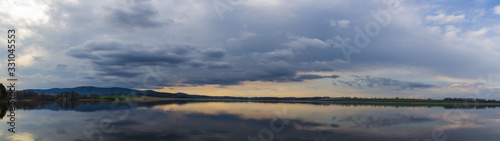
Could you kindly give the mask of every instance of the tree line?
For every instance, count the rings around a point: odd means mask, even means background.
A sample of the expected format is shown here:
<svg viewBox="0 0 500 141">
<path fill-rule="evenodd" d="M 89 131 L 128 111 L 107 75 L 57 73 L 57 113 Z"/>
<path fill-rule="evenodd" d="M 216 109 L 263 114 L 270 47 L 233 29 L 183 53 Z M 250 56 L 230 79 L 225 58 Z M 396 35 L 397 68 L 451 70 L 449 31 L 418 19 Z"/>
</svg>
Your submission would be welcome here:
<svg viewBox="0 0 500 141">
<path fill-rule="evenodd" d="M 81 94 L 74 91 L 64 91 L 57 94 L 50 94 L 40 93 L 40 94 L 36 92 L 27 90 L 23 90 L 21 91 L 16 91 L 16 100 L 36 100 L 40 101 L 45 100 L 69 100 L 88 99 L 90 100 L 95 99 L 99 99 L 101 98 L 100 95 L 96 94 Z"/>
</svg>

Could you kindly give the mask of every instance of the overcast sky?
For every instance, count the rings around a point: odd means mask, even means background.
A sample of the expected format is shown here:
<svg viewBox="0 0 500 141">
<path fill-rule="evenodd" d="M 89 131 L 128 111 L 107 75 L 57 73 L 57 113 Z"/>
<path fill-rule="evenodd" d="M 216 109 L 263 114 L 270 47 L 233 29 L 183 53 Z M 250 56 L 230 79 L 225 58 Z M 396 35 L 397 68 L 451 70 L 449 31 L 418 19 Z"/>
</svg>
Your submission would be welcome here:
<svg viewBox="0 0 500 141">
<path fill-rule="evenodd" d="M 86 85 L 104 87 L 126 87 L 140 89 L 154 89 L 158 91 L 211 95 L 252 96 L 352 96 L 375 97 L 423 97 L 440 98 L 447 97 L 500 98 L 500 29 L 500 0 L 476 0 L 423 2 L 419 1 L 395 1 L 319 0 L 315 1 L 293 0 L 149 0 L 116 0 L 112 1 L 92 0 L 71 1 L 3 0 L 0 4 L 0 29 L 5 33 L 9 29 L 16 29 L 18 89 L 35 88 L 74 87 Z M 3 60 L 1 82 L 6 83 L 7 75 L 6 64 Z M 0 53 L 7 61 L 7 49 Z M 5 45 L 7 40 L 0 40 Z"/>
</svg>

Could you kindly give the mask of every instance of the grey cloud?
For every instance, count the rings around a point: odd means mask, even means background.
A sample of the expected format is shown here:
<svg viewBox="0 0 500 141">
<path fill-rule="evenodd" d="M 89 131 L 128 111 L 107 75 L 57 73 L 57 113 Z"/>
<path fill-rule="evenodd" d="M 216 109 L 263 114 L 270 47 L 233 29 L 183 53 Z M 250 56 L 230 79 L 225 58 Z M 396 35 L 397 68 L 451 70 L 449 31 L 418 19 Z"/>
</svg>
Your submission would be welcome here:
<svg viewBox="0 0 500 141">
<path fill-rule="evenodd" d="M 324 76 L 319 75 L 307 74 L 306 75 L 302 75 L 297 78 L 299 80 L 304 80 L 313 79 L 317 79 L 324 78 Z"/>
<path fill-rule="evenodd" d="M 33 58 L 32 56 L 33 60 L 38 61 L 43 61 L 43 56 L 33 56 Z"/>
<path fill-rule="evenodd" d="M 240 80 L 234 79 L 230 79 L 212 78 L 195 78 L 193 79 L 189 79 L 185 81 L 183 81 L 183 83 L 192 85 L 194 86 L 201 85 L 201 86 L 209 84 L 226 85 L 241 85 L 241 84 Z"/>
<path fill-rule="evenodd" d="M 244 81 L 261 81 L 284 82 L 301 82 L 307 80 L 319 79 L 328 78 L 328 76 L 324 76 L 308 74 L 304 75 L 297 75 L 293 74 L 281 73 L 268 74 L 261 72 L 256 72 L 248 74 L 242 73 L 233 73 L 224 77 L 212 77 L 208 76 L 204 77 L 197 77 L 191 78 L 185 81 L 182 82 L 186 84 L 197 85 L 216 84 L 221 85 L 241 85 L 243 80 Z M 234 74 L 240 74 L 245 76 L 234 76 Z"/>
<path fill-rule="evenodd" d="M 341 77 L 338 75 L 333 75 L 328 77 L 335 79 Z"/>
<path fill-rule="evenodd" d="M 160 63 L 177 64 L 185 62 L 189 59 L 185 57 L 169 54 L 159 54 L 148 52 L 132 51 L 129 51 L 125 52 L 117 52 L 112 54 L 108 54 L 101 56 L 104 57 L 109 58 L 110 60 L 104 64 L 100 64 L 103 65 L 120 65 L 128 63 L 139 63 L 143 64 L 150 63 L 148 64 Z M 104 62 L 99 62 L 102 63 Z"/>
<path fill-rule="evenodd" d="M 305 75 L 301 75 L 295 79 L 298 81 L 308 80 L 317 79 L 330 78 L 335 79 L 341 76 L 337 75 L 325 76 L 310 74 L 303 74 Z"/>
<path fill-rule="evenodd" d="M 229 68 L 232 66 L 228 63 L 222 62 L 215 62 L 217 63 L 212 63 L 208 65 L 208 68 L 211 69 L 220 69 Z"/>
<path fill-rule="evenodd" d="M 96 67 L 95 70 L 99 71 L 97 74 L 97 75 L 102 76 L 115 76 L 121 78 L 133 78 L 140 74 L 141 73 L 135 72 L 131 72 L 134 71 L 130 69 L 126 66 L 111 66 L 101 65 L 103 66 Z"/>
<path fill-rule="evenodd" d="M 202 54 L 207 58 L 212 59 L 219 59 L 225 56 L 225 51 L 221 49 L 211 49 L 206 51 Z"/>
<path fill-rule="evenodd" d="M 65 70 L 68 66 L 64 64 L 57 64 L 56 67 L 57 70 Z"/>
<path fill-rule="evenodd" d="M 330 46 L 328 43 L 332 41 L 328 41 L 326 42 L 318 39 L 314 39 L 303 37 L 293 37 L 292 36 L 293 40 L 285 44 L 287 46 L 294 49 L 304 49 L 308 47 L 312 47 L 325 48 Z"/>
<path fill-rule="evenodd" d="M 102 76 L 114 76 L 122 78 L 132 78 L 145 73 L 138 70 L 138 67 L 145 66 L 153 66 L 158 65 L 169 66 L 173 66 L 189 62 L 191 58 L 175 54 L 176 48 L 156 48 L 139 44 L 129 43 L 123 43 L 116 41 L 88 41 L 83 44 L 76 46 L 74 46 L 66 50 L 66 55 L 76 58 L 89 60 L 92 64 L 92 69 L 96 71 L 93 75 Z M 89 78 L 93 76 L 85 76 Z"/>
<path fill-rule="evenodd" d="M 144 46 L 139 44 L 129 44 L 121 43 L 117 41 L 89 41 L 84 44 L 72 47 L 67 50 L 66 54 L 72 57 L 92 60 L 93 64 L 104 65 L 122 65 L 132 63 L 140 63 L 155 64 L 160 63 L 177 64 L 182 63 L 188 61 L 188 58 L 178 55 L 169 52 L 168 48 L 152 48 L 148 46 Z"/>
<path fill-rule="evenodd" d="M 284 50 L 277 50 L 269 52 L 266 52 L 265 54 L 269 59 L 280 60 L 287 60 L 293 58 L 294 54 L 292 51 L 283 49 Z"/>
<path fill-rule="evenodd" d="M 363 76 L 358 76 L 354 75 L 351 77 L 355 77 L 355 81 L 343 81 L 339 80 L 338 82 L 343 85 L 351 87 L 364 88 L 364 87 L 373 88 L 385 88 L 383 87 L 395 88 L 395 90 L 403 90 L 424 89 L 436 87 L 438 87 L 436 85 L 428 84 L 417 82 L 406 81 L 396 80 L 388 78 L 377 77 Z"/>
<path fill-rule="evenodd" d="M 157 21 L 156 18 L 158 16 L 158 12 L 154 9 L 156 8 L 151 5 L 150 1 L 139 1 L 137 0 L 130 3 L 132 4 L 128 6 L 129 7 L 113 9 L 107 19 L 111 24 L 124 28 L 153 28 L 158 27 L 164 25 L 164 23 Z"/>
<path fill-rule="evenodd" d="M 203 66 L 205 64 L 203 62 L 199 61 L 192 61 L 191 63 L 190 61 L 190 66 L 193 68 L 198 68 Z"/>
<path fill-rule="evenodd" d="M 88 60 L 91 64 L 93 72 L 84 77 L 97 79 L 102 78 L 102 81 L 121 81 L 118 83 L 123 83 L 128 79 L 127 83 L 142 83 L 141 77 L 147 77 L 150 72 L 140 68 L 151 66 L 158 66 L 163 70 L 168 70 L 169 76 L 162 74 L 158 74 L 161 79 L 165 80 L 161 85 L 166 86 L 187 84 L 195 86 L 208 84 L 229 85 L 238 85 L 245 81 L 297 82 L 308 80 L 328 78 L 336 78 L 339 76 L 324 76 L 308 74 L 304 75 L 297 75 L 297 71 L 302 71 L 302 66 L 291 63 L 277 58 L 284 58 L 281 56 L 287 56 L 292 57 L 293 53 L 286 50 L 280 50 L 261 53 L 251 53 L 250 55 L 241 57 L 231 56 L 226 57 L 224 49 L 200 49 L 194 46 L 184 45 L 165 45 L 157 47 L 135 43 L 129 43 L 110 40 L 91 40 L 80 45 L 74 46 L 66 50 L 66 55 L 76 58 Z M 114 80 L 103 78 L 102 77 L 111 76 L 121 78 Z"/>
<path fill-rule="evenodd" d="M 352 81 L 346 81 L 338 80 L 337 82 L 341 84 L 339 85 L 343 85 L 351 87 L 355 87 L 362 88 L 360 83 L 359 83 Z M 339 86 L 335 83 L 332 83 L 336 86 Z"/>
</svg>

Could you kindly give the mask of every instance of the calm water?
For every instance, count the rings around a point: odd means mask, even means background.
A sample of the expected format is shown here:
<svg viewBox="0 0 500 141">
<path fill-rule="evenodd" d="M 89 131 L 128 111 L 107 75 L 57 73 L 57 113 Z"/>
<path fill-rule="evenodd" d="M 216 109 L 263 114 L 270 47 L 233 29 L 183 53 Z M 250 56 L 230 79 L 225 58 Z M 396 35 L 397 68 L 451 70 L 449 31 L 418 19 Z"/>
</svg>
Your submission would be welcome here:
<svg viewBox="0 0 500 141">
<path fill-rule="evenodd" d="M 44 141 L 65 140 L 190 140 L 210 141 L 223 140 L 232 141 L 263 140 L 289 141 L 298 140 L 311 141 L 334 140 L 397 140 L 426 141 L 447 140 L 451 141 L 464 140 L 500 141 L 500 108 L 482 107 L 469 109 L 448 107 L 407 107 L 356 105 L 313 104 L 297 103 L 266 103 L 244 102 L 202 102 L 168 101 L 166 102 L 142 103 L 81 102 L 77 103 L 29 103 L 19 104 L 15 114 L 15 134 L 7 132 L 9 117 L 5 116 L 2 120 L 0 135 L 0 140 L 40 140 Z"/>
</svg>

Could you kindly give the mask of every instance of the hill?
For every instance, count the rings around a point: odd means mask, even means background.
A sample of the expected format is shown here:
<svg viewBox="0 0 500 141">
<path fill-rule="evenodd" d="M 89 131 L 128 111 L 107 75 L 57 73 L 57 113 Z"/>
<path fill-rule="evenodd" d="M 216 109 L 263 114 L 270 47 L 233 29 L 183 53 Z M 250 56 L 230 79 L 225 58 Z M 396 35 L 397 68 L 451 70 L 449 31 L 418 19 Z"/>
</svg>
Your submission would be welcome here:
<svg viewBox="0 0 500 141">
<path fill-rule="evenodd" d="M 106 95 L 117 94 L 138 95 L 151 96 L 156 97 L 177 98 L 187 98 L 204 97 L 206 96 L 196 95 L 191 95 L 183 93 L 175 93 L 159 92 L 151 90 L 146 90 L 144 91 L 126 88 L 117 87 L 105 88 L 90 86 L 79 86 L 81 87 L 69 88 L 62 88 L 40 89 L 25 89 L 25 91 L 31 91 L 35 92 L 39 94 L 43 94 L 56 95 L 62 92 L 66 91 L 70 92 L 73 91 L 80 94 L 84 94 L 91 95 L 89 94 Z"/>
<path fill-rule="evenodd" d="M 101 95 L 115 93 L 134 94 L 143 93 L 146 91 L 141 91 L 132 89 L 115 87 L 109 88 L 104 88 L 89 86 L 80 86 L 82 87 L 68 88 L 61 88 L 41 89 L 24 89 L 27 90 L 36 92 L 40 94 L 42 93 L 54 95 L 65 91 L 74 91 L 81 94 L 96 94 Z"/>
</svg>

